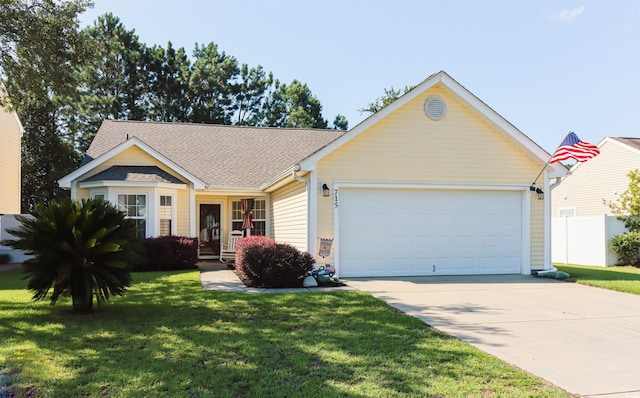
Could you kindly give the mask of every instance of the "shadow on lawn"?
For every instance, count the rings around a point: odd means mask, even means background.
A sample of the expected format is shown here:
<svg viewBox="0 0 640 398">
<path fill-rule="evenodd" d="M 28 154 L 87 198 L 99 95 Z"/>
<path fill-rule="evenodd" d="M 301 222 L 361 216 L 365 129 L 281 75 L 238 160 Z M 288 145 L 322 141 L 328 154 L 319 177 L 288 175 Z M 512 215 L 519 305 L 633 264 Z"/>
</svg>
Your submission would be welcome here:
<svg viewBox="0 0 640 398">
<path fill-rule="evenodd" d="M 461 375 L 473 377 L 481 366 L 484 377 L 492 377 L 482 365 L 465 364 L 470 352 L 464 345 L 448 344 L 456 339 L 432 331 L 419 320 L 398 315 L 394 309 L 364 293 L 325 293 L 254 295 L 202 291 L 198 281 L 189 271 L 171 274 L 136 274 L 136 282 L 123 298 L 117 298 L 91 315 L 72 315 L 67 302 L 51 307 L 44 303 L 26 304 L 32 309 L 24 312 L 25 302 L 0 301 L 1 326 L 0 335 L 16 347 L 5 352 L 5 365 L 19 372 L 14 383 L 22 392 L 45 396 L 209 396 L 228 397 L 251 396 L 371 396 L 370 389 L 382 396 L 404 394 L 416 396 L 429 395 L 431 381 L 442 377 L 455 382 Z M 495 378 L 501 377 L 503 370 L 497 368 Z"/>
</svg>

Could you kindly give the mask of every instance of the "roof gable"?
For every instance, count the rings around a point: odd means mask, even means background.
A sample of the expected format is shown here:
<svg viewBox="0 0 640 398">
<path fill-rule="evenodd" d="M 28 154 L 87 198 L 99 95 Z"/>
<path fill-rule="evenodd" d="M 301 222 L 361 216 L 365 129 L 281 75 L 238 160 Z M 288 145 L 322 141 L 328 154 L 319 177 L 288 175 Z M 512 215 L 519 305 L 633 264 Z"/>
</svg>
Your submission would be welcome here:
<svg viewBox="0 0 640 398">
<path fill-rule="evenodd" d="M 620 145 L 639 154 L 640 154 L 640 138 L 628 137 L 605 137 L 601 143 L 610 142 Z M 602 146 L 599 143 L 598 146 Z"/>
<path fill-rule="evenodd" d="M 78 182 L 83 183 L 99 181 L 111 181 L 134 182 L 164 183 L 171 184 L 184 184 L 186 183 L 156 166 L 112 166 L 107 169 L 94 175 L 80 181 Z"/>
<path fill-rule="evenodd" d="M 378 112 L 366 119 L 347 133 L 300 163 L 303 170 L 310 170 L 314 168 L 315 163 L 385 118 L 436 85 L 441 84 L 452 92 L 475 111 L 500 129 L 508 139 L 514 142 L 542 165 L 550 159 L 551 155 L 533 141 L 456 81 L 443 71 L 429 77 L 410 91 Z M 547 164 L 545 168 L 555 176 L 565 175 L 566 170 L 563 166 L 555 164 Z"/>
<path fill-rule="evenodd" d="M 195 189 L 204 189 L 205 183 L 195 176 L 158 152 L 136 137 L 128 138 L 125 141 L 96 157 L 90 156 L 91 160 L 58 181 L 60 187 L 65 188 L 70 188 L 72 182 L 80 178 L 98 166 L 104 163 L 115 156 L 134 146 L 137 147 L 173 170 L 186 180 L 194 184 Z"/>
</svg>

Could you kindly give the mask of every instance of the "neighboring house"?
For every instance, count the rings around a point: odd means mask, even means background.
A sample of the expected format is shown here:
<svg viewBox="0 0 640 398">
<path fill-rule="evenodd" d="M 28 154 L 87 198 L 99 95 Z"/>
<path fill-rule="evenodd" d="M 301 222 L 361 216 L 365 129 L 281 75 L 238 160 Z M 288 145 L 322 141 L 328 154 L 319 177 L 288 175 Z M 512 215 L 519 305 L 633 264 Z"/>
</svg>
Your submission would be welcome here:
<svg viewBox="0 0 640 398">
<path fill-rule="evenodd" d="M 20 213 L 21 207 L 21 140 L 23 133 L 23 127 L 15 111 L 10 111 L 0 106 L 0 241 L 13 237 L 6 232 L 6 230 L 17 226 L 13 215 Z M 0 245 L 0 254 L 9 254 L 12 262 L 20 262 L 26 258 L 22 252 Z M 0 81 L 0 97 L 6 100 L 7 94 L 4 85 Z"/>
<path fill-rule="evenodd" d="M 601 154 L 586 162 L 576 164 L 571 170 L 569 174 L 552 187 L 552 262 L 605 266 L 615 265 L 618 257 L 608 249 L 608 242 L 612 236 L 626 231 L 624 224 L 613 216 L 610 208 L 605 202 L 616 202 L 621 194 L 628 188 L 629 180 L 627 176 L 629 171 L 640 168 L 640 138 L 621 138 L 607 137 L 598 144 Z"/>
<path fill-rule="evenodd" d="M 71 189 L 72 198 L 102 197 L 116 203 L 138 222 L 143 236 L 174 234 L 200 238 L 200 255 L 216 255 L 220 239 L 225 240 L 231 230 L 243 228 L 243 199 L 253 199 L 253 229 L 248 233 L 263 234 L 311 252 L 320 263 L 334 264 L 339 277 L 480 274 L 524 274 L 550 268 L 550 195 L 541 200 L 529 189 L 534 178 L 545 167 L 539 186 L 548 191 L 549 178 L 561 176 L 567 171 L 560 165 L 545 165 L 550 155 L 443 71 L 428 78 L 412 90 L 349 131 L 264 128 L 213 125 L 116 121 L 105 121 L 95 137 L 80 168 L 60 180 L 60 186 Z M 323 258 L 317 257 L 320 238 L 334 239 L 330 254 Z"/>
<path fill-rule="evenodd" d="M 0 107 L 0 214 L 19 214 L 21 207 L 21 139 L 23 132 L 23 127 L 16 113 Z M 6 92 L 4 86 L 0 82 L 0 97 L 6 98 Z"/>
</svg>

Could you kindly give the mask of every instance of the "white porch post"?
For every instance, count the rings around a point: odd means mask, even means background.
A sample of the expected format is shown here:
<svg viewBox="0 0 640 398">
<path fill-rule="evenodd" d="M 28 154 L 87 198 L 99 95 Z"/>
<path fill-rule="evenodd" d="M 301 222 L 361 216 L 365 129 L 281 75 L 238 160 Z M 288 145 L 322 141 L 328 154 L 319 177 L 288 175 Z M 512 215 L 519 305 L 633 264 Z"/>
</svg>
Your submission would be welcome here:
<svg viewBox="0 0 640 398">
<path fill-rule="evenodd" d="M 189 209 L 190 209 L 189 213 L 190 223 L 189 232 L 191 237 L 198 237 L 197 233 L 196 224 L 196 207 L 195 188 L 193 183 L 189 183 L 189 202 L 190 200 Z"/>
</svg>

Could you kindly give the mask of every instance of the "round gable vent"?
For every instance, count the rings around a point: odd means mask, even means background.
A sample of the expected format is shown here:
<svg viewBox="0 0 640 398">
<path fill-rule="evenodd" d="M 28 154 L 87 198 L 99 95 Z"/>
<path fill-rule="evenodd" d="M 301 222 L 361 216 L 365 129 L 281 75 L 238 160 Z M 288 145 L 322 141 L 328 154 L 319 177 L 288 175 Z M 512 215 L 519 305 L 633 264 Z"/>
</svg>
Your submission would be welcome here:
<svg viewBox="0 0 640 398">
<path fill-rule="evenodd" d="M 446 104 L 441 98 L 436 96 L 432 96 L 427 99 L 425 103 L 425 112 L 428 117 L 432 120 L 436 121 L 441 119 L 445 116 L 446 110 Z"/>
</svg>

